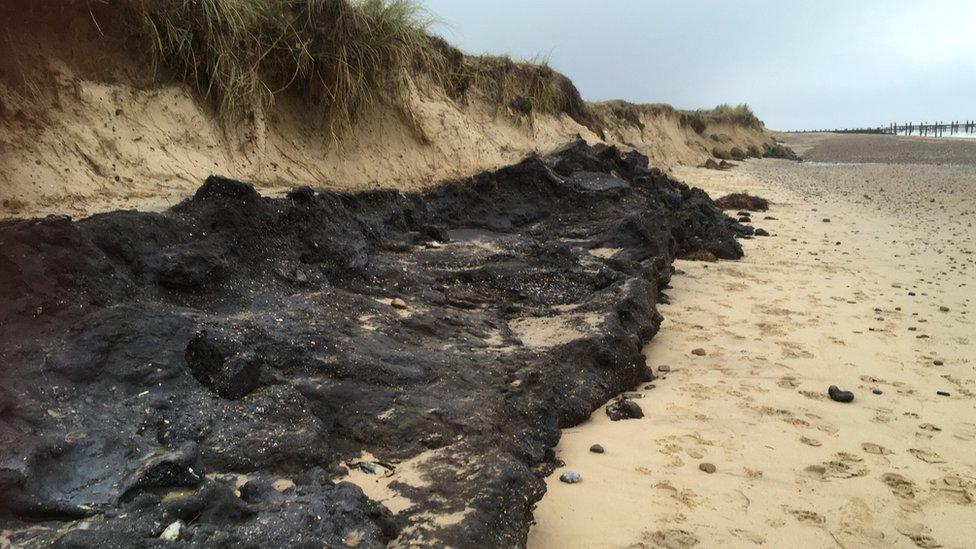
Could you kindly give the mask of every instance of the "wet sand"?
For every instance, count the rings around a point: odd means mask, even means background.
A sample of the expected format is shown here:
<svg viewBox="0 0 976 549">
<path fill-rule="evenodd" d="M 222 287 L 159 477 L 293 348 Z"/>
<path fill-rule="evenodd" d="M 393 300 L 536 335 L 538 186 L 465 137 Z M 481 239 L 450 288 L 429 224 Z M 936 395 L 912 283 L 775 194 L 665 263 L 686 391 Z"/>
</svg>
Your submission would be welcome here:
<svg viewBox="0 0 976 549">
<path fill-rule="evenodd" d="M 547 479 L 549 492 L 538 506 L 528 547 L 861 547 L 971 547 L 976 531 L 976 333 L 973 308 L 976 291 L 976 167 L 925 165 L 817 165 L 765 160 L 747 162 L 730 173 L 680 168 L 675 175 L 718 196 L 743 189 L 774 201 L 771 210 L 752 219 L 774 236 L 742 242 L 748 256 L 739 262 L 679 262 L 661 331 L 645 350 L 649 367 L 670 366 L 638 399 L 646 418 L 611 423 L 601 408 L 585 424 L 565 431 L 556 453 L 567 463 Z M 826 397 L 832 383 L 856 393 L 852 404 L 837 403 Z M 560 483 L 560 473 L 578 470 L 584 482 L 574 485 Z M 606 447 L 603 455 L 588 451 L 595 442 Z M 699 469 L 703 462 L 716 466 L 713 475 Z M 695 348 L 705 348 L 706 356 L 691 355 Z"/>
</svg>

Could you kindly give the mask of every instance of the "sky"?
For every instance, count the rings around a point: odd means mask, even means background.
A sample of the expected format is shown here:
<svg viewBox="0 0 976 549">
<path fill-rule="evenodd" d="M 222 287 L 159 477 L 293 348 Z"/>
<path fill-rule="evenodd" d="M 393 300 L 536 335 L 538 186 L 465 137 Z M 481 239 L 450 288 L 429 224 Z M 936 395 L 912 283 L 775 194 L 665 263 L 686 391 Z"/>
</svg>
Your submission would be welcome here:
<svg viewBox="0 0 976 549">
<path fill-rule="evenodd" d="M 572 78 L 586 100 L 624 99 L 634 102 L 662 102 L 686 109 L 711 107 L 721 103 L 748 103 L 770 128 L 780 130 L 826 129 L 885 125 L 894 121 L 933 122 L 976 117 L 976 0 L 421 0 L 438 21 L 432 30 L 467 53 L 508 54 L 521 59 L 546 58 L 551 66 Z"/>
</svg>

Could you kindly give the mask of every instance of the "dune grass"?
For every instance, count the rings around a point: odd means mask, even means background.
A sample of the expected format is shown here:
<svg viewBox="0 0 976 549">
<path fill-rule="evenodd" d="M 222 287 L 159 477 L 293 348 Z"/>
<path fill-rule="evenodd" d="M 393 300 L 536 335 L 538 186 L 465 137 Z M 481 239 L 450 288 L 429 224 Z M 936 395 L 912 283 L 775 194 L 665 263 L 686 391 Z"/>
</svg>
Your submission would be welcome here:
<svg viewBox="0 0 976 549">
<path fill-rule="evenodd" d="M 300 93 L 336 131 L 348 128 L 359 113 L 376 102 L 385 102 L 408 112 L 408 84 L 411 75 L 421 72 L 437 83 L 445 77 L 443 52 L 432 45 L 427 29 L 432 20 L 413 0 L 177 0 L 126 0 L 126 20 L 134 42 L 149 44 L 155 68 L 189 84 L 223 114 L 238 115 L 256 106 L 269 107 L 280 93 Z"/>
<path fill-rule="evenodd" d="M 758 118 L 747 104 L 741 104 L 736 106 L 732 106 L 727 104 L 721 104 L 713 109 L 707 110 L 699 110 L 694 112 L 701 116 L 706 124 L 720 123 L 724 123 L 758 129 L 764 128 L 762 121 Z"/>
</svg>

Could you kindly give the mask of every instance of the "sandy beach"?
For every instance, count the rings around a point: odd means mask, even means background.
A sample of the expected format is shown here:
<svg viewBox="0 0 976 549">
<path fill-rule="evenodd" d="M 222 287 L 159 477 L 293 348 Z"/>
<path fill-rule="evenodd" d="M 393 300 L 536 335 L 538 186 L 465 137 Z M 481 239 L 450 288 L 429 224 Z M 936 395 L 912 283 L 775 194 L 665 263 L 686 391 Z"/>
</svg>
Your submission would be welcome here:
<svg viewBox="0 0 976 549">
<path fill-rule="evenodd" d="M 648 364 L 660 378 L 640 389 L 644 419 L 611 422 L 601 408 L 586 423 L 565 431 L 556 453 L 566 464 L 547 479 L 548 493 L 538 505 L 528 547 L 895 547 L 972 547 L 976 494 L 976 343 L 972 308 L 976 297 L 976 144 L 952 153 L 966 161 L 940 166 L 938 148 L 919 140 L 914 164 L 895 164 L 899 157 L 870 151 L 876 138 L 826 137 L 797 151 L 814 151 L 818 163 L 752 160 L 727 173 L 680 167 L 675 176 L 716 196 L 743 190 L 772 200 L 770 211 L 753 215 L 753 221 L 773 236 L 744 241 L 744 260 L 714 263 L 679 261 L 661 331 L 645 349 Z M 852 403 L 833 402 L 826 394 L 830 384 L 855 392 Z M 583 482 L 573 485 L 560 483 L 559 474 L 568 470 L 580 472 Z M 835 164 L 859 156 L 890 163 Z M 605 447 L 603 455 L 588 451 L 594 443 Z"/>
</svg>

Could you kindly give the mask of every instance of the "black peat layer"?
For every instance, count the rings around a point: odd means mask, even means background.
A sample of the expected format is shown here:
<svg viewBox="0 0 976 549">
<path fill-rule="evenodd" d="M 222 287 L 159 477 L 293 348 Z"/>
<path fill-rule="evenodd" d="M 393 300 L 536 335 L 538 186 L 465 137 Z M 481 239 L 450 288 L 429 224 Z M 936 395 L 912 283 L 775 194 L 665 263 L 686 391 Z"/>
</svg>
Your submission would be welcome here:
<svg viewBox="0 0 976 549">
<path fill-rule="evenodd" d="M 163 213 L 120 211 L 75 221 L 60 217 L 0 223 L 0 525 L 15 542 L 73 547 L 188 546 L 212 547 L 383 546 L 389 543 L 511 547 L 525 542 L 534 503 L 543 496 L 561 429 L 579 423 L 612 396 L 652 377 L 639 352 L 663 320 L 655 308 L 672 275 L 672 259 L 704 249 L 725 260 L 743 255 L 734 235 L 744 229 L 716 209 L 708 196 L 649 169 L 647 157 L 576 141 L 560 151 L 417 195 L 382 191 L 346 194 L 302 188 L 279 200 L 262 197 L 248 184 L 211 176 L 192 198 Z M 424 489 L 394 484 L 414 505 L 396 516 L 342 478 L 347 464 L 366 450 L 390 465 L 426 452 Z M 158 539 L 167 525 L 185 522 L 176 542 Z M 271 483 L 286 477 L 296 487 L 279 492 Z"/>
</svg>

